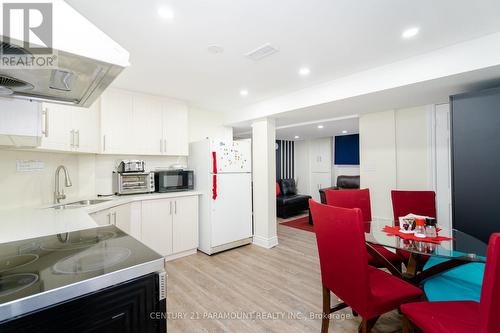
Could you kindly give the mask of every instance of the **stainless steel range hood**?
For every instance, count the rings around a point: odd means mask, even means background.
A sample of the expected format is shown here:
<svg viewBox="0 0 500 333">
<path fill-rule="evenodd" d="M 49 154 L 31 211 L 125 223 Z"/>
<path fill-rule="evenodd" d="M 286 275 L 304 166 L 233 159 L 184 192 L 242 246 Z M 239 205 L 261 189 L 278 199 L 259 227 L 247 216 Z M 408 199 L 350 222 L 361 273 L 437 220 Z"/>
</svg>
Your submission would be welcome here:
<svg viewBox="0 0 500 333">
<path fill-rule="evenodd" d="M 121 72 L 125 68 L 129 65 L 129 53 L 70 6 L 62 0 L 43 0 L 42 3 L 51 3 L 52 33 L 52 52 L 55 62 L 55 66 L 33 66 L 24 68 L 20 66 L 6 66 L 0 61 L 0 96 L 8 96 L 33 100 L 47 101 L 89 107 Z M 6 56 L 10 59 L 23 59 L 38 55 L 23 46 L 25 36 L 19 34 L 15 35 L 4 32 L 5 27 L 0 27 L 0 34 L 2 42 L 0 46 L 0 56 Z M 5 9 L 4 3 L 12 3 L 12 0 L 2 1 L 2 13 Z M 39 1 L 30 0 L 31 4 Z"/>
</svg>

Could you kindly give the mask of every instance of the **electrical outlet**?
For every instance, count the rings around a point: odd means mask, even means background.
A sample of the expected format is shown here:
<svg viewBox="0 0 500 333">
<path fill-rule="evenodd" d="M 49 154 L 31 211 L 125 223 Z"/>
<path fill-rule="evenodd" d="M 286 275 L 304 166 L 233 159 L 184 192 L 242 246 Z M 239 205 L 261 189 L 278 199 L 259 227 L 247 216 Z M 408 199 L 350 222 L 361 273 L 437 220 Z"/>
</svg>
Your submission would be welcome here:
<svg viewBox="0 0 500 333">
<path fill-rule="evenodd" d="M 16 168 L 17 172 L 29 172 L 42 171 L 44 168 L 44 163 L 43 161 L 35 160 L 17 160 L 16 163 Z"/>
</svg>

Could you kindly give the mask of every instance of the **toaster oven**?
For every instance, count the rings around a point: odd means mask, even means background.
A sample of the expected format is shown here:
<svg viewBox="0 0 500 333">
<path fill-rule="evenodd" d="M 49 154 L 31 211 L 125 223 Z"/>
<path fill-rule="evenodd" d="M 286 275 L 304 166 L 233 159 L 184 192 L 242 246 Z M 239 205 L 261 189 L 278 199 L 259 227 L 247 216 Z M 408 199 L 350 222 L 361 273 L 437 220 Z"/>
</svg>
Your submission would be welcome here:
<svg viewBox="0 0 500 333">
<path fill-rule="evenodd" d="M 131 194 L 147 193 L 151 193 L 155 191 L 154 172 L 143 172 L 127 173 L 113 172 L 113 192 L 118 195 Z"/>
</svg>

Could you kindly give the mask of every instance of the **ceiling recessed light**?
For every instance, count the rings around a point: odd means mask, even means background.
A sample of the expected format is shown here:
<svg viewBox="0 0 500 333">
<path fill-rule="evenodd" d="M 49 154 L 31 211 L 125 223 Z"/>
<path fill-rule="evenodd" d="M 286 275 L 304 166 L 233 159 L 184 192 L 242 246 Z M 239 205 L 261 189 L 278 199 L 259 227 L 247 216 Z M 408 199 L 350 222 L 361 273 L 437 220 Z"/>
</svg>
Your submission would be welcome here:
<svg viewBox="0 0 500 333">
<path fill-rule="evenodd" d="M 344 130 L 343 129 L 342 134 L 346 134 L 349 132 L 346 130 Z"/>
<path fill-rule="evenodd" d="M 322 125 L 318 125 L 317 127 L 318 129 L 322 129 L 325 127 Z"/>
<path fill-rule="evenodd" d="M 169 8 L 165 7 L 162 7 L 158 9 L 158 15 L 162 18 L 169 20 L 172 20 L 175 16 L 174 12 Z"/>
<path fill-rule="evenodd" d="M 295 138 L 293 139 L 299 139 L 301 137 L 297 135 L 293 137 Z"/>
<path fill-rule="evenodd" d="M 248 90 L 244 89 L 242 90 L 240 90 L 240 95 L 243 96 L 247 96 L 248 94 Z"/>
<path fill-rule="evenodd" d="M 310 73 L 311 72 L 309 68 L 305 67 L 303 67 L 299 69 L 299 75 L 304 76 L 308 76 Z"/>
<path fill-rule="evenodd" d="M 402 36 L 402 38 L 407 39 L 409 39 L 416 36 L 419 32 L 420 28 L 416 27 L 412 27 L 403 31 Z"/>
</svg>

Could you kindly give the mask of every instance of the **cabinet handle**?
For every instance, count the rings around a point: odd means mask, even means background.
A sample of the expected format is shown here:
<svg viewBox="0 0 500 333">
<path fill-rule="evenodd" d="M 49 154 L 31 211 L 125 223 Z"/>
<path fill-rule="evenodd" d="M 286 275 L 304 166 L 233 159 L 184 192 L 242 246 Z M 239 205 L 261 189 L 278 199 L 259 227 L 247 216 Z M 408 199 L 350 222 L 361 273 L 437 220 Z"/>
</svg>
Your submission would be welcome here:
<svg viewBox="0 0 500 333">
<path fill-rule="evenodd" d="M 164 139 L 164 151 L 162 152 L 167 153 L 167 141 L 168 140 Z"/>
<path fill-rule="evenodd" d="M 177 212 L 177 201 L 175 201 L 174 204 L 174 213 L 176 216 Z"/>
<path fill-rule="evenodd" d="M 77 130 L 75 131 L 76 139 L 77 139 L 76 142 L 76 147 L 79 148 L 80 148 L 80 141 L 79 134 L 79 130 Z"/>
<path fill-rule="evenodd" d="M 49 117 L 48 110 L 47 108 L 43 108 L 42 113 L 44 124 L 44 128 L 42 132 L 42 134 L 46 137 L 48 137 L 49 133 L 49 126 L 48 121 Z"/>
<path fill-rule="evenodd" d="M 108 224 L 111 224 L 111 213 L 108 213 L 107 216 L 108 220 Z"/>
<path fill-rule="evenodd" d="M 103 135 L 103 152 L 107 151 L 106 150 L 106 135 Z"/>
<path fill-rule="evenodd" d="M 70 145 L 72 148 L 76 145 L 74 145 L 75 138 L 75 134 L 74 132 L 76 131 L 72 130 L 70 132 Z"/>
<path fill-rule="evenodd" d="M 170 215 L 172 215 L 172 203 L 170 200 L 169 205 Z"/>
<path fill-rule="evenodd" d="M 164 140 L 160 139 L 160 153 L 163 153 L 163 141 Z"/>
<path fill-rule="evenodd" d="M 113 217 L 114 223 L 113 223 L 116 227 L 117 213 L 116 212 L 111 213 L 113 214 Z"/>
</svg>

